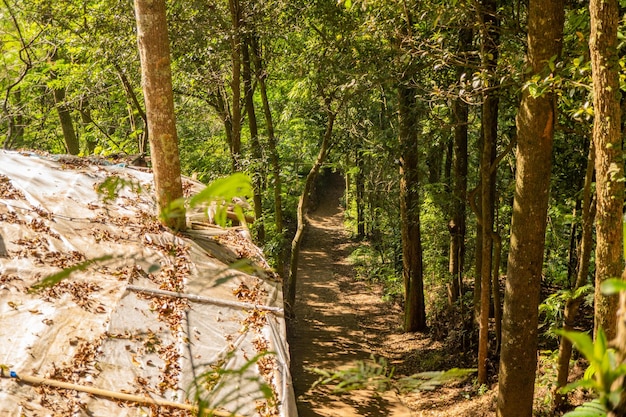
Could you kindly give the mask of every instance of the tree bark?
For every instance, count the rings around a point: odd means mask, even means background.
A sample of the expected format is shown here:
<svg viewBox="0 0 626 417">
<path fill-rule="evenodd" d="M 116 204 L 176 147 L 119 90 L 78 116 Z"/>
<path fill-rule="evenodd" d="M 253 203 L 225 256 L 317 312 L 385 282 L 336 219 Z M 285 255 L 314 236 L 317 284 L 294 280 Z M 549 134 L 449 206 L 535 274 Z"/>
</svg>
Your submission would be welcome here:
<svg viewBox="0 0 626 417">
<path fill-rule="evenodd" d="M 132 110 L 133 106 L 142 120 L 144 125 L 144 131 L 138 138 L 138 150 L 140 154 L 145 154 L 147 145 L 149 140 L 149 136 L 147 116 L 139 101 L 134 89 L 130 81 L 122 69 L 118 64 L 114 63 L 113 65 L 117 72 L 127 97 L 133 105 L 129 107 L 129 116 L 133 125 L 132 129 L 136 129 L 137 125 L 135 121 L 134 113 Z"/>
<path fill-rule="evenodd" d="M 232 161 L 232 172 L 240 170 L 241 138 L 241 50 L 242 47 L 240 30 L 241 26 L 241 13 L 239 0 L 229 0 L 229 6 L 231 17 L 232 28 L 231 39 L 231 53 L 232 75 L 231 84 L 232 98 L 231 125 L 232 131 L 230 141 L 230 149 Z"/>
<path fill-rule="evenodd" d="M 65 147 L 68 154 L 78 155 L 80 148 L 78 138 L 75 131 L 69 107 L 65 101 L 66 95 L 66 91 L 65 87 L 53 88 L 53 95 L 56 109 L 62 129 Z M 58 77 L 53 71 L 51 77 L 54 80 Z M 56 60 L 56 51 L 53 55 L 53 59 Z"/>
<path fill-rule="evenodd" d="M 277 233 L 282 234 L 283 228 L 282 201 L 282 183 L 280 175 L 280 158 L 277 150 L 275 134 L 273 124 L 273 120 L 269 103 L 265 79 L 267 75 L 264 68 L 260 47 L 256 36 L 251 36 L 251 46 L 252 56 L 255 67 L 256 79 L 257 79 L 265 118 L 268 138 L 268 148 L 271 160 L 274 188 L 274 207 L 275 225 Z"/>
<path fill-rule="evenodd" d="M 454 103 L 453 110 L 455 121 L 453 151 L 454 156 L 453 161 L 454 182 L 452 212 L 452 218 L 449 224 L 450 238 L 449 269 L 451 276 L 451 281 L 449 293 L 449 303 L 455 303 L 461 294 L 465 255 L 466 215 L 467 184 L 468 132 L 468 106 L 461 98 L 457 98 Z M 460 43 L 465 44 L 468 40 L 471 44 L 472 30 L 467 30 L 460 33 Z M 459 80 L 465 71 L 460 68 L 456 73 Z"/>
<path fill-rule="evenodd" d="M 624 171 L 622 150 L 619 69 L 617 52 L 618 0 L 592 0 L 590 4 L 591 32 L 589 43 L 592 68 L 594 116 L 593 139 L 595 146 L 596 191 L 597 196 L 596 238 L 595 264 L 596 268 L 595 311 L 594 336 L 601 326 L 609 340 L 616 336 L 617 295 L 608 296 L 601 293 L 600 285 L 605 279 L 620 277 L 623 269 L 623 244 L 622 209 L 624 202 Z"/>
<path fill-rule="evenodd" d="M 422 252 L 420 229 L 420 213 L 418 188 L 419 184 L 416 103 L 414 90 L 401 84 L 398 88 L 399 102 L 398 106 L 399 120 L 400 161 L 400 207 L 404 289 L 405 293 L 404 330 L 408 332 L 423 331 L 427 328 L 424 298 L 423 277 Z"/>
<path fill-rule="evenodd" d="M 479 16 L 481 23 L 482 38 L 481 53 L 482 65 L 487 74 L 487 83 L 484 87 L 481 124 L 482 146 L 480 161 L 481 196 L 481 213 L 482 245 L 480 254 L 482 258 L 481 265 L 480 312 L 479 327 L 478 366 L 478 382 L 482 384 L 487 383 L 487 370 L 489 323 L 493 264 L 493 234 L 495 203 L 496 170 L 492 169 L 496 156 L 499 99 L 497 95 L 497 83 L 496 71 L 498 56 L 499 37 L 498 33 L 497 0 L 482 0 Z"/>
<path fill-rule="evenodd" d="M 137 24 L 137 35 L 142 74 L 144 96 L 150 141 L 151 156 L 158 210 L 161 221 L 164 225 L 177 230 L 184 230 L 186 222 L 183 204 L 172 207 L 173 202 L 183 197 L 180 164 L 173 99 L 169 44 L 167 28 L 165 0 L 135 0 L 134 4 Z"/>
<path fill-rule="evenodd" d="M 355 197 L 357 216 L 357 239 L 363 239 L 366 233 L 365 216 L 364 217 L 365 209 L 364 205 L 365 203 L 365 177 L 364 168 L 365 170 L 362 145 L 359 143 L 356 150 L 356 165 L 357 171 L 354 180 L 356 190 Z M 346 202 L 346 208 L 347 206 L 347 200 Z"/>
<path fill-rule="evenodd" d="M 537 332 L 541 277 L 543 262 L 550 179 L 552 146 L 556 116 L 556 98 L 553 92 L 547 92 L 538 97 L 531 96 L 528 89 L 524 89 L 517 117 L 517 141 L 516 184 L 512 218 L 510 247 L 504 305 L 502 333 L 503 337 L 499 373 L 499 389 L 497 405 L 497 417 L 528 417 L 532 416 L 534 387 L 537 358 Z M 528 20 L 528 46 L 527 59 L 530 66 L 528 75 L 546 74 L 548 61 L 561 53 L 564 19 L 564 0 L 530 0 Z"/>
<path fill-rule="evenodd" d="M 252 158 L 252 165 L 253 173 L 252 182 L 254 191 L 253 200 L 256 221 L 255 226 L 257 242 L 261 245 L 265 243 L 265 230 L 263 217 L 262 196 L 265 173 L 263 171 L 263 154 L 258 133 L 258 128 L 254 103 L 254 90 L 253 86 L 249 48 L 249 42 L 244 38 L 242 45 L 242 50 L 243 78 L 245 103 L 250 133 L 250 142 Z"/>
</svg>

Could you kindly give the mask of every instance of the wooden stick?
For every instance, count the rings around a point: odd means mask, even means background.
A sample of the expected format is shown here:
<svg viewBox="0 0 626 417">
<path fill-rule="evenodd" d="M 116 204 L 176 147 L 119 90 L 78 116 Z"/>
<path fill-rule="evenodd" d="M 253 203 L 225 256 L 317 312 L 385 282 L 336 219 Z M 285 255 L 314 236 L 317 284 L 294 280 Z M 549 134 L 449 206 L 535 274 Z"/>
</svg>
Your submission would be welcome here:
<svg viewBox="0 0 626 417">
<path fill-rule="evenodd" d="M 13 370 L 10 374 L 11 378 L 20 382 L 24 382 L 36 386 L 41 385 L 83 392 L 106 398 L 137 403 L 140 404 L 162 406 L 191 411 L 197 413 L 199 408 L 194 405 L 175 402 L 156 397 L 145 396 L 129 394 L 107 390 L 55 380 L 28 375 L 17 375 Z M 225 411 L 215 410 L 203 410 L 207 413 L 211 413 L 216 416 L 221 417 L 230 417 L 234 415 Z"/>
<path fill-rule="evenodd" d="M 196 295 L 157 289 L 151 289 L 128 284 L 127 290 L 139 293 L 172 297 L 177 298 L 184 298 L 194 302 L 218 305 L 237 308 L 252 309 L 256 309 L 273 313 L 280 317 L 284 316 L 284 312 L 283 308 L 245 302 L 233 301 L 226 300 L 210 297 Z"/>
</svg>

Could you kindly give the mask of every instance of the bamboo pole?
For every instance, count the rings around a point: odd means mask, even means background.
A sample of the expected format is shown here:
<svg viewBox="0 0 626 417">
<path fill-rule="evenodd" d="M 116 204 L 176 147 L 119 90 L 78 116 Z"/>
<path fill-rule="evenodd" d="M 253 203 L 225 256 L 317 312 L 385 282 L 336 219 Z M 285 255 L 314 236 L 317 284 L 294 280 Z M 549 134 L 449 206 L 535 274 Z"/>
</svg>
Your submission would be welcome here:
<svg viewBox="0 0 626 417">
<path fill-rule="evenodd" d="M 42 385 L 92 394 L 99 397 L 116 400 L 126 401 L 140 404 L 162 406 L 191 411 L 197 413 L 198 407 L 191 404 L 185 404 L 167 400 L 161 398 L 130 394 L 118 392 L 82 385 L 28 375 L 18 375 L 15 371 L 11 371 L 9 375 L 14 380 L 36 386 Z M 227 412 L 213 409 L 204 410 L 205 413 L 220 417 L 240 417 Z M 2 371 L 2 376 L 7 377 Z"/>
<path fill-rule="evenodd" d="M 127 290 L 139 293 L 161 296 L 166 296 L 176 298 L 183 298 L 194 302 L 224 306 L 237 308 L 252 309 L 256 309 L 273 313 L 280 317 L 284 317 L 284 312 L 283 308 L 245 302 L 233 301 L 225 300 L 211 297 L 201 296 L 193 294 L 188 294 L 158 289 L 153 289 L 145 288 L 133 285 L 128 285 Z"/>
</svg>

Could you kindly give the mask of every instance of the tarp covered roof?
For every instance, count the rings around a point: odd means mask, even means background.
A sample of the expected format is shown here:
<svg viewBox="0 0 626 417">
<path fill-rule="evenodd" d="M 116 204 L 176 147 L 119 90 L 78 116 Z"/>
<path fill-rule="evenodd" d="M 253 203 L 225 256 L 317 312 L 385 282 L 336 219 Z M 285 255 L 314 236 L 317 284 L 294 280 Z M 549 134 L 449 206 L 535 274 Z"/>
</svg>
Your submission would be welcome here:
<svg viewBox="0 0 626 417">
<path fill-rule="evenodd" d="M 291 381 L 280 283 L 266 264 L 259 249 L 251 243 L 246 228 L 221 228 L 204 223 L 198 212 L 189 216 L 197 220 L 185 234 L 173 235 L 156 222 L 151 173 L 101 160 L 0 151 L 0 364 L 4 378 L 0 378 L 0 408 L 2 415 L 25 416 L 76 415 L 94 416 L 195 415 L 195 410 L 120 400 L 113 393 L 185 405 L 197 390 L 210 407 L 239 415 L 297 415 Z M 105 202 L 95 189 L 109 177 L 120 178 L 125 185 L 113 200 Z M 77 265 L 76 271 L 53 286 L 33 292 L 33 287 L 52 274 Z M 41 380 L 58 381 L 94 390 L 99 395 L 37 383 Z M 267 383 L 276 396 L 277 405 L 265 400 L 260 387 Z M 253 259 L 254 267 L 245 269 L 232 266 L 243 259 Z M 186 194 L 198 191 L 199 184 L 185 179 Z"/>
</svg>

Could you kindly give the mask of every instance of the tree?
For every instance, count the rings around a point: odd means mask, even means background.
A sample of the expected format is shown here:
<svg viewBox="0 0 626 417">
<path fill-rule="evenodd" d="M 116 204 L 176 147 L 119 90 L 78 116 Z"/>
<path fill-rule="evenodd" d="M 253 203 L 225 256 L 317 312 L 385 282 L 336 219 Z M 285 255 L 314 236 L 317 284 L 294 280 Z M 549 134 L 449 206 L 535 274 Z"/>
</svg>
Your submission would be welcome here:
<svg viewBox="0 0 626 417">
<path fill-rule="evenodd" d="M 492 286 L 495 294 L 499 294 L 499 285 L 492 285 L 492 277 L 495 284 L 498 283 L 498 270 L 493 258 L 494 236 L 494 221 L 496 182 L 496 172 L 494 165 L 496 156 L 498 121 L 498 107 L 497 78 L 495 73 L 497 65 L 499 36 L 497 30 L 499 24 L 497 16 L 497 0 L 482 0 L 478 15 L 480 22 L 480 30 L 482 35 L 481 58 L 486 80 L 483 96 L 481 128 L 481 135 L 482 147 L 480 155 L 480 211 L 478 224 L 481 229 L 482 239 L 480 251 L 481 260 L 480 279 L 480 297 L 478 371 L 478 381 L 482 384 L 487 382 L 486 364 L 488 351 L 489 317 L 491 293 Z M 496 334 L 499 342 L 500 319 L 500 306 L 499 297 L 494 297 L 494 310 L 496 314 Z M 492 275 L 492 265 L 495 271 Z"/>
<path fill-rule="evenodd" d="M 591 18 L 591 33 L 589 43 L 592 68 L 594 116 L 593 139 L 595 146 L 596 191 L 597 197 L 596 232 L 596 247 L 595 262 L 596 266 L 595 315 L 594 332 L 601 326 L 609 339 L 615 337 L 618 299 L 617 295 L 607 296 L 601 293 L 600 284 L 606 279 L 619 277 L 623 268 L 623 248 L 622 210 L 624 203 L 624 173 L 622 147 L 619 70 L 617 51 L 617 33 L 619 17 L 617 0 L 591 0 L 589 7 Z"/>
<path fill-rule="evenodd" d="M 450 302 L 456 301 L 461 294 L 462 288 L 462 281 L 465 262 L 466 211 L 468 164 L 468 119 L 469 107 L 462 97 L 455 97 L 453 106 L 454 130 L 453 152 L 454 156 L 453 170 L 454 183 L 452 213 L 452 218 L 449 224 L 450 238 L 449 269 L 452 278 L 449 293 Z M 461 53 L 469 51 L 472 41 L 473 31 L 468 28 L 461 28 L 459 32 L 459 49 Z M 466 76 L 466 67 L 458 66 L 456 75 L 459 82 Z"/>
<path fill-rule="evenodd" d="M 66 91 L 65 86 L 57 86 L 52 87 L 55 106 L 61 125 L 66 150 L 69 154 L 76 155 L 80 152 L 79 140 L 76 134 L 70 110 L 66 102 Z M 55 51 L 52 58 L 55 63 L 57 62 L 57 52 Z M 57 78 L 56 74 L 52 71 L 52 81 L 54 82 Z"/>
<path fill-rule="evenodd" d="M 420 213 L 418 188 L 419 182 L 417 132 L 417 111 L 415 97 L 415 90 L 405 85 L 400 85 L 398 89 L 400 158 L 400 206 L 404 292 L 405 296 L 404 317 L 404 330 L 408 332 L 423 331 L 427 328 L 424 295 L 422 253 L 420 225 Z"/>
<path fill-rule="evenodd" d="M 510 249 L 508 259 L 508 273 L 505 291 L 502 334 L 503 338 L 499 374 L 499 390 L 497 408 L 497 415 L 501 417 L 532 416 L 532 411 L 536 363 L 538 310 L 543 262 L 554 127 L 556 120 L 556 102 L 554 93 L 549 90 L 535 97 L 528 88 L 524 88 L 517 118 L 517 142 L 516 181 L 511 228 Z M 554 66 L 550 64 L 561 51 L 564 21 L 564 2 L 560 0 L 547 1 L 531 0 L 529 4 L 528 21 L 528 47 L 527 56 L 529 76 L 537 75 L 548 78 Z"/>
<path fill-rule="evenodd" d="M 144 95 L 149 134 L 151 156 L 158 209 L 163 224 L 176 230 L 184 230 L 186 221 L 184 207 L 181 203 L 172 210 L 172 203 L 182 198 L 182 184 L 174 108 L 170 59 L 170 52 L 167 28 L 165 0 L 134 0 L 137 25 L 137 35 L 142 73 Z"/>
<path fill-rule="evenodd" d="M 230 34 L 231 46 L 231 53 L 232 75 L 231 81 L 232 103 L 230 119 L 231 127 L 232 131 L 229 140 L 232 162 L 232 171 L 240 170 L 241 144 L 241 120 L 242 116 L 241 97 L 242 36 L 241 31 L 242 22 L 240 0 L 228 0 L 232 26 L 232 33 Z"/>
<path fill-rule="evenodd" d="M 418 146 L 418 104 L 416 98 L 417 92 L 412 77 L 415 72 L 415 63 L 413 62 L 400 71 L 397 89 L 398 99 L 398 126 L 400 177 L 399 189 L 402 251 L 402 272 L 404 287 L 404 332 L 424 331 L 427 327 L 424 294 L 423 271 L 423 256 L 420 225 L 419 183 Z M 411 10 L 406 8 L 406 2 L 403 12 L 403 25 L 401 38 L 397 39 L 399 54 L 404 53 L 413 40 L 413 19 Z"/>
</svg>

